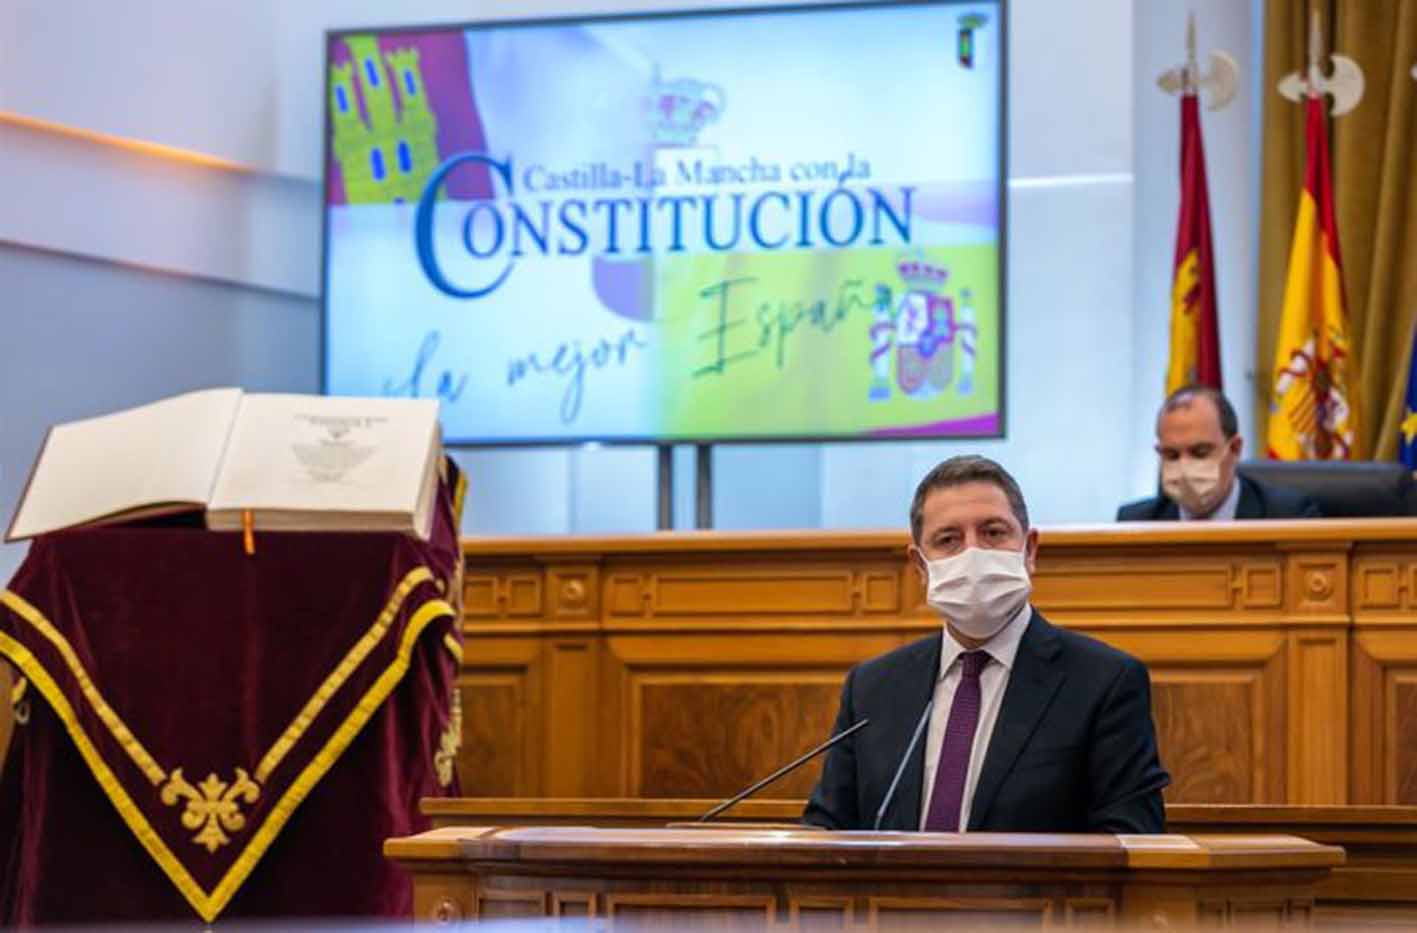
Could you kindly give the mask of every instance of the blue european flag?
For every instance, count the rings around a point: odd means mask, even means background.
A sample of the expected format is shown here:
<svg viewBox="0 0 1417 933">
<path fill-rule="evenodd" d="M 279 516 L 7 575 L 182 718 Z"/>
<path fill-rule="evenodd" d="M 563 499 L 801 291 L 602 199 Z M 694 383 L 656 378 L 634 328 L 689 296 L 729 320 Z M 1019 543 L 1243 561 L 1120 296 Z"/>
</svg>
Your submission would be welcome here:
<svg viewBox="0 0 1417 933">
<path fill-rule="evenodd" d="M 1412 470 L 1417 470 L 1417 330 L 1414 330 L 1412 351 L 1410 356 L 1407 389 L 1404 410 L 1404 416 L 1399 426 L 1398 446 L 1400 459 Z"/>
</svg>

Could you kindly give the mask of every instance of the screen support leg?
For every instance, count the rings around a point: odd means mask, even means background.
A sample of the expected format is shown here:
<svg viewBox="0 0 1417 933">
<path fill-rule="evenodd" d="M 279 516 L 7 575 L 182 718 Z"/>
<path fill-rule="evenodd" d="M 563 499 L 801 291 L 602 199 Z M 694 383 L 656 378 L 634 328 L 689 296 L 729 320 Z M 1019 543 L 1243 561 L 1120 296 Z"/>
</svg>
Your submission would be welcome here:
<svg viewBox="0 0 1417 933">
<path fill-rule="evenodd" d="M 674 482 L 673 445 L 662 444 L 656 446 L 658 459 L 657 472 L 658 499 L 657 526 L 658 530 L 669 530 L 673 528 Z"/>
<path fill-rule="evenodd" d="M 695 527 L 701 529 L 713 528 L 712 449 L 712 444 L 699 443 L 695 445 L 696 455 L 696 493 L 695 498 L 696 516 Z"/>
</svg>

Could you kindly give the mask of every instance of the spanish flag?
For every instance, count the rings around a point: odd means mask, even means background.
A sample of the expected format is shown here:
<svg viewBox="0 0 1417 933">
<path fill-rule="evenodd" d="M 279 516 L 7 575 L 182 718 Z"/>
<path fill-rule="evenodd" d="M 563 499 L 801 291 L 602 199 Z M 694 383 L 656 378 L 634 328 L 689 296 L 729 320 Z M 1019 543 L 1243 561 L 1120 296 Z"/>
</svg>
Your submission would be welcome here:
<svg viewBox="0 0 1417 933">
<path fill-rule="evenodd" d="M 1399 425 L 1398 451 L 1400 460 L 1411 470 L 1417 473 L 1417 328 L 1414 328 L 1412 350 L 1409 359 L 1408 377 L 1404 416 Z"/>
<path fill-rule="evenodd" d="M 1356 373 L 1345 306 L 1323 98 L 1311 93 L 1306 100 L 1307 166 L 1292 243 L 1274 363 L 1274 378 L 1267 439 L 1269 457 L 1276 459 L 1358 459 Z"/>
<path fill-rule="evenodd" d="M 1214 267 L 1205 162 L 1197 95 L 1189 90 L 1181 96 L 1181 197 L 1175 251 L 1171 307 L 1170 350 L 1166 381 L 1166 395 L 1187 384 L 1199 384 L 1222 389 Z"/>
</svg>

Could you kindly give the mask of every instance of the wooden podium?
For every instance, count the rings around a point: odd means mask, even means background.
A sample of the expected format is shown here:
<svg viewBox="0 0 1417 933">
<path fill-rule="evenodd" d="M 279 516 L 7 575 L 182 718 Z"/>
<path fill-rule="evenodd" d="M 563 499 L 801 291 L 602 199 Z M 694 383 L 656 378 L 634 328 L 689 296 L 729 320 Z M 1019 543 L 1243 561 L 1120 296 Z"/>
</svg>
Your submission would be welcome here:
<svg viewBox="0 0 1417 933">
<path fill-rule="evenodd" d="M 827 832 L 793 828 L 743 828 L 442 827 L 420 835 L 387 840 L 384 853 L 414 875 L 415 919 L 438 922 L 511 918 L 565 918 L 583 927 L 587 918 L 639 930 L 696 927 L 779 930 L 827 928 L 864 929 L 930 928 L 952 923 L 974 926 L 1170 928 L 1311 925 L 1315 886 L 1344 860 L 1343 850 L 1290 836 L 1150 836 Z"/>
</svg>

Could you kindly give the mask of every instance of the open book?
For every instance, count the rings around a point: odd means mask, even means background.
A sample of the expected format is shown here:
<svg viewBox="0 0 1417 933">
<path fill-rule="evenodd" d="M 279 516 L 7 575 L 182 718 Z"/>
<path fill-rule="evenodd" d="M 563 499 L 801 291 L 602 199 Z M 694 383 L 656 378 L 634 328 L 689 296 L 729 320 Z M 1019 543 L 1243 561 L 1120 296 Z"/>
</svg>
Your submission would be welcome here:
<svg viewBox="0 0 1417 933">
<path fill-rule="evenodd" d="M 113 414 L 51 427 L 5 538 L 9 542 L 75 526 L 104 524 L 206 508 L 206 526 L 215 530 L 241 530 L 243 512 L 250 510 L 256 529 L 314 531 L 399 531 L 429 538 L 441 452 L 437 402 L 430 399 L 351 398 L 285 394 L 247 394 L 233 387 L 192 392 Z"/>
</svg>

